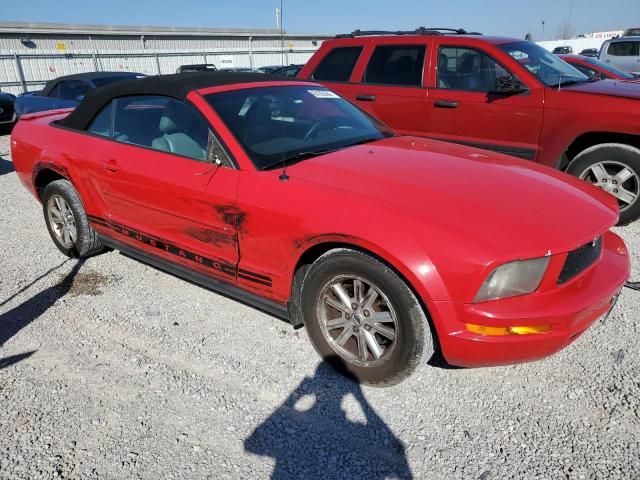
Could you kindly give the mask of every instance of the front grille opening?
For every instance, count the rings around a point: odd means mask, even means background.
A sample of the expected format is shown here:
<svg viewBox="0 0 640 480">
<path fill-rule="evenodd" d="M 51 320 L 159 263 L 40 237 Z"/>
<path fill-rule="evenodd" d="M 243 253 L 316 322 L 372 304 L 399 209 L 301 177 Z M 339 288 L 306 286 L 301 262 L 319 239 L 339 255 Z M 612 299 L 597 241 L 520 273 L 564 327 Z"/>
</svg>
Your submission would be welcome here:
<svg viewBox="0 0 640 480">
<path fill-rule="evenodd" d="M 570 280 L 591 266 L 600 256 L 602 248 L 602 237 L 598 237 L 595 241 L 585 245 L 569 253 L 566 260 L 563 268 L 559 275 L 557 283 L 560 285 Z"/>
</svg>

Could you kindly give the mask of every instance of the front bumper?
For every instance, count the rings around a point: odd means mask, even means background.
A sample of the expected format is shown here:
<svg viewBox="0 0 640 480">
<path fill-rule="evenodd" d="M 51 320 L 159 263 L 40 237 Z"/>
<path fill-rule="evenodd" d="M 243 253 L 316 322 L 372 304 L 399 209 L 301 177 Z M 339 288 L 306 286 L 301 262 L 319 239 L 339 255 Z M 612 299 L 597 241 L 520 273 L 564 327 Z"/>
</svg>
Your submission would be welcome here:
<svg viewBox="0 0 640 480">
<path fill-rule="evenodd" d="M 476 304 L 466 304 L 454 302 L 427 302 L 437 331 L 443 355 L 450 364 L 469 367 L 500 365 L 538 360 L 557 352 L 571 343 L 598 319 L 608 314 L 615 304 L 619 292 L 630 273 L 630 262 L 626 248 L 622 240 L 612 232 L 607 232 L 603 237 L 603 249 L 601 258 L 588 269 L 572 280 L 551 290 L 522 296 Z M 465 324 L 480 325 L 490 327 L 529 326 L 550 325 L 549 331 L 544 333 L 520 335 L 487 336 L 469 332 Z"/>
</svg>

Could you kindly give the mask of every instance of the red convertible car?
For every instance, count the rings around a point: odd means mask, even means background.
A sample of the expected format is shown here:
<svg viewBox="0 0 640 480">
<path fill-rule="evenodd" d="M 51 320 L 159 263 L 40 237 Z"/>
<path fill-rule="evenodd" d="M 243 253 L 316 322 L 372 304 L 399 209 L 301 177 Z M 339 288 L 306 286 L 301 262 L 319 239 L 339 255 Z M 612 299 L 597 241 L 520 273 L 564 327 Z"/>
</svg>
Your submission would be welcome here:
<svg viewBox="0 0 640 480">
<path fill-rule="evenodd" d="M 126 81 L 90 92 L 75 111 L 45 112 L 21 119 L 12 136 L 12 156 L 21 182 L 42 202 L 45 221 L 54 243 L 66 255 L 80 257 L 96 254 L 109 246 L 306 327 L 317 352 L 341 370 L 368 384 L 387 385 L 398 383 L 438 349 L 449 363 L 464 366 L 494 365 L 539 359 L 563 348 L 609 311 L 629 273 L 629 258 L 623 241 L 609 230 L 619 218 L 616 198 L 586 183 L 552 169 L 502 155 L 433 140 L 398 136 L 338 95 L 320 85 L 259 74 L 200 73 Z"/>
</svg>

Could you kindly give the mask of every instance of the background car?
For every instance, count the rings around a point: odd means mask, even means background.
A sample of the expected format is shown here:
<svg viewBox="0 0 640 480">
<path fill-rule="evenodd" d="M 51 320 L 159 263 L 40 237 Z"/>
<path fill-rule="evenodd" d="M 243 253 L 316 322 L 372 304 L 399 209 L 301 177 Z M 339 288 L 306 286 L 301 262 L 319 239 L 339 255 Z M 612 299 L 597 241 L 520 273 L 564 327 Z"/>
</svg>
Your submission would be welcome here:
<svg viewBox="0 0 640 480">
<path fill-rule="evenodd" d="M 601 61 L 595 58 L 578 55 L 559 55 L 559 57 L 590 78 L 595 79 L 608 79 L 621 80 L 635 82 L 640 82 L 640 76 L 632 74 L 615 66 Z"/>
<path fill-rule="evenodd" d="M 15 123 L 16 119 L 14 108 L 14 103 L 16 98 L 14 95 L 4 92 L 0 92 L 0 130 L 10 129 L 13 125 Z"/>
<path fill-rule="evenodd" d="M 560 46 L 554 48 L 552 53 L 557 55 L 562 54 L 569 54 L 573 53 L 573 48 L 570 46 Z"/>
<path fill-rule="evenodd" d="M 143 74 L 131 72 L 89 72 L 59 77 L 49 81 L 41 91 L 24 93 L 17 97 L 15 103 L 15 110 L 17 118 L 25 114 L 62 108 L 75 108 L 80 102 L 88 91 L 95 88 L 119 81 L 145 77 Z"/>
<path fill-rule="evenodd" d="M 17 123 L 12 140 L 12 159 L 21 182 L 43 203 L 44 220 L 54 243 L 64 255 L 80 258 L 100 253 L 108 245 L 151 264 L 249 303 L 305 328 L 317 352 L 332 365 L 367 384 L 382 386 L 398 383 L 431 358 L 437 345 L 450 363 L 465 366 L 484 366 L 534 360 L 561 350 L 599 318 L 608 314 L 631 267 L 624 242 L 610 229 L 617 220 L 618 207 L 614 197 L 562 173 L 528 162 L 463 146 L 398 135 L 336 93 L 314 82 L 291 81 L 265 74 L 215 73 L 168 75 L 122 83 L 95 90 L 72 112 L 44 112 Z M 532 215 L 523 215 L 521 205 L 527 205 Z"/>
<path fill-rule="evenodd" d="M 217 71 L 217 67 L 213 64 L 191 64 L 189 65 L 181 65 L 176 71 L 176 73 L 205 72 L 208 71 Z"/>
<path fill-rule="evenodd" d="M 626 30 L 625 30 L 623 34 L 624 37 L 635 36 L 640 36 L 640 28 L 630 28 Z"/>
<path fill-rule="evenodd" d="M 605 41 L 601 48 L 598 58 L 605 63 L 613 65 L 635 74 L 640 74 L 640 37 L 629 37 L 619 37 Z"/>
<path fill-rule="evenodd" d="M 599 49 L 595 48 L 587 48 L 589 49 L 585 49 L 580 52 L 580 55 L 588 57 L 597 57 L 599 52 Z"/>
<path fill-rule="evenodd" d="M 302 68 L 304 66 L 301 64 L 293 64 L 286 66 L 276 66 L 260 67 L 259 70 L 269 74 L 287 77 L 295 78 Z"/>
<path fill-rule="evenodd" d="M 261 70 L 256 68 L 246 67 L 229 67 L 227 68 L 223 68 L 218 70 L 224 72 L 246 73 L 265 73 Z"/>
</svg>

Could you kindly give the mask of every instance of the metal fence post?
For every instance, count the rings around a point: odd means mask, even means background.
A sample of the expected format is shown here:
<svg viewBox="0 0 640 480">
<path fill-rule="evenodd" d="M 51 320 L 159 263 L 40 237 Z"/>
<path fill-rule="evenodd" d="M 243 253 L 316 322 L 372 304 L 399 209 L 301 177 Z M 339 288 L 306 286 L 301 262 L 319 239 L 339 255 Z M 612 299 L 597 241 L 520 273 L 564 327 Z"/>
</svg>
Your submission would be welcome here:
<svg viewBox="0 0 640 480">
<path fill-rule="evenodd" d="M 14 58 L 16 66 L 16 69 L 22 86 L 23 92 L 24 93 L 28 92 L 27 91 L 27 87 L 24 74 L 19 56 L 17 55 L 19 54 L 14 54 Z"/>
<path fill-rule="evenodd" d="M 157 70 L 157 74 L 160 75 L 161 75 L 161 68 L 158 54 L 156 51 L 154 54 L 156 62 Z"/>
<path fill-rule="evenodd" d="M 249 42 L 249 54 L 250 66 L 253 70 L 254 66 L 253 52 L 252 43 L 252 36 L 249 36 L 248 40 Z"/>
</svg>

